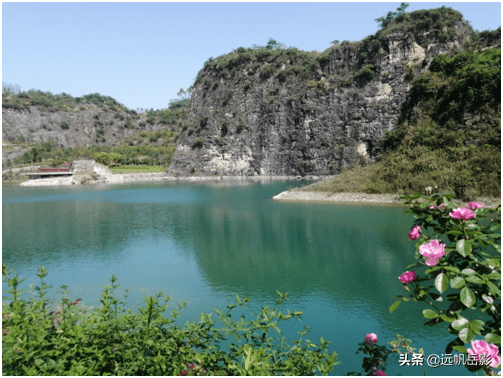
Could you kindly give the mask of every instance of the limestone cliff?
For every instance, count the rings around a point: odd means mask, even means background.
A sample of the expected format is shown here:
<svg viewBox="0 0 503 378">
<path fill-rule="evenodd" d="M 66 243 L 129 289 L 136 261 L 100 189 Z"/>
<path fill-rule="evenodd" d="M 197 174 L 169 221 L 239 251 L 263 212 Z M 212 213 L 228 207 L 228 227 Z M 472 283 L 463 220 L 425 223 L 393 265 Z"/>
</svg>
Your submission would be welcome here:
<svg viewBox="0 0 503 378">
<path fill-rule="evenodd" d="M 10 108 L 3 106 L 2 111 L 2 141 L 34 143 L 46 142 L 53 139 L 59 147 L 88 147 L 95 144 L 113 146 L 123 142 L 125 138 L 131 137 L 143 131 L 147 132 L 165 129 L 166 125 L 155 122 L 147 122 L 148 118 L 146 114 L 136 114 L 130 111 L 104 111 L 94 104 L 86 104 L 70 111 L 48 111 L 40 110 L 38 106 L 28 106 L 18 109 Z"/>
<path fill-rule="evenodd" d="M 427 69 L 433 57 L 463 46 L 471 31 L 458 12 L 445 8 L 448 22 L 441 23 L 441 16 L 431 19 L 429 26 L 424 23 L 423 11 L 413 13 L 400 24 L 395 24 L 357 43 L 344 42 L 321 53 L 300 51 L 296 49 L 239 49 L 208 62 L 198 75 L 193 90 L 185 129 L 180 136 L 168 173 L 175 175 L 185 175 L 190 173 L 214 175 L 325 175 L 336 174 L 346 167 L 373 161 L 379 158 L 381 137 L 385 131 L 393 129 L 404 117 L 403 110 L 413 76 Z M 413 23 L 423 23 L 420 28 Z"/>
</svg>

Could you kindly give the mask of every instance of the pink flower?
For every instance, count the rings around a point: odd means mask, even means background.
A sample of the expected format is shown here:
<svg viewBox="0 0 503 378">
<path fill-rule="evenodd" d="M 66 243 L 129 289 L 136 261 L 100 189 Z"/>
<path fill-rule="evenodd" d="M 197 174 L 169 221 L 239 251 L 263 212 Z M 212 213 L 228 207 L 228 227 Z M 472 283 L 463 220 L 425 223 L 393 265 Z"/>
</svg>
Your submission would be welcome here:
<svg viewBox="0 0 503 378">
<path fill-rule="evenodd" d="M 439 259 L 445 255 L 445 244 L 439 242 L 439 240 L 431 240 L 428 244 L 424 244 L 419 247 L 419 253 L 423 256 L 427 258 L 426 265 L 433 266 L 437 264 Z"/>
<path fill-rule="evenodd" d="M 448 214 L 453 218 L 458 219 L 468 220 L 471 219 L 475 217 L 475 215 L 471 209 L 467 207 L 462 207 L 464 208 L 460 208 L 453 210 L 453 212 Z"/>
<path fill-rule="evenodd" d="M 476 202 L 469 202 L 468 205 L 469 208 L 473 210 L 475 210 L 479 208 L 482 208 L 483 206 L 483 204 Z"/>
<path fill-rule="evenodd" d="M 369 333 L 371 334 L 367 334 L 365 338 L 365 342 L 370 343 L 377 343 L 377 335 L 373 333 Z"/>
<path fill-rule="evenodd" d="M 189 369 L 194 369 L 194 365 L 192 363 L 190 366 L 189 364 Z"/>
<path fill-rule="evenodd" d="M 491 361 L 490 366 L 494 368 L 499 366 L 501 358 L 500 359 L 499 351 L 497 346 L 493 344 L 487 344 L 487 342 L 483 340 L 474 340 L 471 342 L 473 349 L 468 348 L 467 350 L 468 354 L 477 355 L 477 359 L 480 363 L 480 356 L 483 355 L 487 360 L 490 355 Z"/>
<path fill-rule="evenodd" d="M 420 232 L 421 228 L 418 224 L 411 229 L 411 230 L 408 235 L 409 236 L 409 240 L 414 240 L 419 238 L 421 234 Z"/>
<path fill-rule="evenodd" d="M 183 374 L 186 375 L 188 374 L 188 371 L 187 370 L 183 370 Z"/>
<path fill-rule="evenodd" d="M 388 375 L 384 372 L 379 370 L 376 370 L 376 376 L 386 376 Z"/>
<path fill-rule="evenodd" d="M 438 208 L 439 209 L 443 209 L 441 208 L 445 207 L 445 204 L 443 203 L 439 205 Z"/>
<path fill-rule="evenodd" d="M 415 271 L 406 271 L 399 277 L 398 278 L 403 284 L 409 283 L 415 280 L 416 276 L 416 275 Z"/>
<path fill-rule="evenodd" d="M 432 204 L 434 205 L 429 206 L 429 210 L 430 209 L 432 210 L 436 208 L 436 205 Z"/>
</svg>

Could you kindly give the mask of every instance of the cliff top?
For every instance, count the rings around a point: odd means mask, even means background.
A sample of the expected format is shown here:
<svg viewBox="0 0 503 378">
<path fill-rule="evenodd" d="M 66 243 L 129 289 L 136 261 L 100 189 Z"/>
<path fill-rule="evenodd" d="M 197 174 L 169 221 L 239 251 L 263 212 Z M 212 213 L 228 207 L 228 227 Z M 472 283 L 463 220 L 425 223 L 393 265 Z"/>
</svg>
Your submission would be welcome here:
<svg viewBox="0 0 503 378">
<path fill-rule="evenodd" d="M 436 9 L 420 10 L 408 13 L 403 12 L 393 17 L 390 12 L 387 16 L 376 19 L 382 27 L 376 33 L 356 42 L 342 41 L 332 41 L 333 45 L 322 52 L 300 50 L 294 47 L 288 47 L 272 39 L 264 46 L 254 45 L 250 48 L 240 47 L 216 58 L 210 57 L 204 64 L 196 79 L 196 84 L 201 82 L 205 76 L 212 72 L 225 76 L 232 76 L 247 65 L 257 63 L 267 64 L 274 63 L 278 66 L 285 64 L 298 68 L 299 73 L 304 72 L 309 75 L 310 71 L 315 71 L 318 65 L 323 66 L 328 60 L 330 55 L 336 50 L 351 48 L 357 48 L 362 51 L 363 60 L 367 61 L 387 45 L 386 40 L 407 37 L 411 38 L 419 45 L 426 49 L 429 43 L 445 43 L 458 41 L 461 48 L 466 49 L 476 49 L 500 44 L 501 33 L 500 28 L 494 31 L 476 32 L 471 26 L 469 22 L 465 20 L 460 12 L 444 6 Z M 259 67 L 261 77 L 265 79 L 271 76 L 276 67 Z"/>
<path fill-rule="evenodd" d="M 88 94 L 81 97 L 72 97 L 71 95 L 64 93 L 54 95 L 50 92 L 45 92 L 38 90 L 21 91 L 17 93 L 11 92 L 8 90 L 3 90 L 2 103 L 2 108 L 12 108 L 18 110 L 24 109 L 28 110 L 30 106 L 37 106 L 40 111 L 50 111 L 48 112 L 64 111 L 73 112 L 86 109 L 86 105 L 95 104 L 101 111 L 119 111 L 136 113 L 135 111 L 131 111 L 112 97 L 100 95 L 99 93 Z"/>
</svg>

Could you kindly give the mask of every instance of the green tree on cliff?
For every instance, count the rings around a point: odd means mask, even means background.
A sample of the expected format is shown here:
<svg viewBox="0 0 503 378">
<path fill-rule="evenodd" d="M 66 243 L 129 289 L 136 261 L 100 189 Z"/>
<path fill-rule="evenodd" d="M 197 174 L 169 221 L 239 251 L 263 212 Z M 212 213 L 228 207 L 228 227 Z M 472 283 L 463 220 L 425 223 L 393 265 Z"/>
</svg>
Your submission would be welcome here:
<svg viewBox="0 0 503 378">
<path fill-rule="evenodd" d="M 389 11 L 386 16 L 384 16 L 374 19 L 378 23 L 379 27 L 383 28 L 390 24 L 392 22 L 398 17 L 402 15 L 405 11 L 405 10 L 409 5 L 409 3 L 402 2 L 400 5 L 397 9 L 396 12 L 393 12 Z"/>
</svg>

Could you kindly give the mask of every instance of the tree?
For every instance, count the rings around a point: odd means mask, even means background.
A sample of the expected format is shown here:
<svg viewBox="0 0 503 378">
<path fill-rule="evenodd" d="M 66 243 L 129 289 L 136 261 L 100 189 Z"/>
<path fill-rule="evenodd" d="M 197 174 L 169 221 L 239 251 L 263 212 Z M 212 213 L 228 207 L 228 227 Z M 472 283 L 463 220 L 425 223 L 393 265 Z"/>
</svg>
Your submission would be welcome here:
<svg viewBox="0 0 503 378">
<path fill-rule="evenodd" d="M 109 155 L 105 152 L 98 152 L 93 155 L 94 160 L 99 163 L 105 165 L 109 166 Z"/>
<path fill-rule="evenodd" d="M 171 99 L 168 106 L 169 109 L 178 108 L 189 105 L 191 95 L 192 95 L 193 86 L 189 86 L 185 91 L 182 87 L 177 94 L 178 98 L 174 99 Z"/>
<path fill-rule="evenodd" d="M 2 83 L 2 94 L 16 94 L 20 92 L 21 90 L 19 85 L 17 84 L 11 84 L 3 82 Z"/>
<path fill-rule="evenodd" d="M 391 23 L 405 12 L 405 10 L 409 5 L 409 3 L 404 3 L 403 1 L 397 9 L 396 12 L 393 12 L 389 11 L 386 16 L 380 17 L 375 19 L 375 20 L 378 24 L 379 27 L 383 28 L 390 24 Z"/>
<path fill-rule="evenodd" d="M 269 38 L 269 40 L 265 48 L 271 50 L 285 49 L 286 47 L 287 46 L 283 43 L 277 41 L 272 38 Z"/>
<path fill-rule="evenodd" d="M 339 44 L 339 40 L 335 40 L 329 43 L 332 43 L 334 45 L 338 45 Z"/>
<path fill-rule="evenodd" d="M 119 165 L 122 163 L 123 159 L 123 155 L 119 153 L 110 153 L 108 157 L 110 166 L 114 166 Z"/>
</svg>

